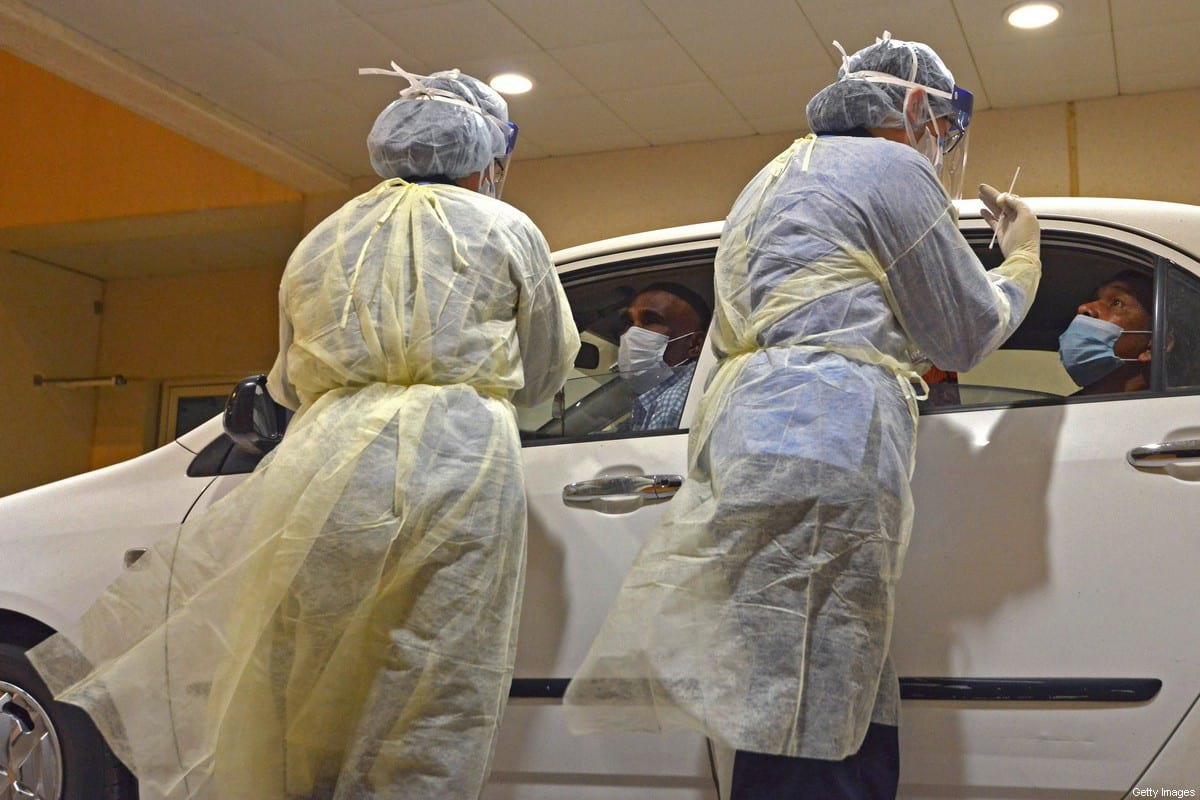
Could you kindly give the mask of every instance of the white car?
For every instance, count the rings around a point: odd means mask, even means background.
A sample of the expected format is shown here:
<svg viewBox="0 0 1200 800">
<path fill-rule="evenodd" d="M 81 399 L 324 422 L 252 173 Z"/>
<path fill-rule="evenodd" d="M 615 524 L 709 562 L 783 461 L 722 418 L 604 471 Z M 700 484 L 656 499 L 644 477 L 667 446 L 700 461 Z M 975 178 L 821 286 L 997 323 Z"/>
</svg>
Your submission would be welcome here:
<svg viewBox="0 0 1200 800">
<path fill-rule="evenodd" d="M 917 513 L 899 596 L 893 651 L 903 690 L 902 798 L 1053 798 L 1194 797 L 1200 785 L 1200 529 L 1200 207 L 1141 201 L 1066 198 L 1029 201 L 1043 223 L 1044 278 L 1035 306 L 1007 345 L 921 410 L 914 487 Z M 498 800 L 714 800 L 721 765 L 699 734 L 570 736 L 561 717 L 560 697 L 606 613 L 629 564 L 685 469 L 686 430 L 715 357 L 705 348 L 678 428 L 636 433 L 620 430 L 629 399 L 610 371 L 623 308 L 637 290 L 653 282 L 678 281 L 711 298 L 713 257 L 721 225 L 712 223 L 624 237 L 558 252 L 555 258 L 585 342 L 590 345 L 557 402 L 521 414 L 529 505 L 529 564 L 514 684 L 485 798 Z M 126 800 L 136 792 L 82 713 L 50 701 L 22 652 L 80 615 L 118 573 L 155 539 L 218 500 L 258 461 L 224 432 L 218 417 L 154 452 L 118 465 L 0 499 L 0 800 L 19 797 Z M 1098 285 L 1126 268 L 1153 278 L 1155 310 L 1151 386 L 1141 392 L 1080 398 L 1057 360 L 1057 337 Z M 1001 260 L 974 203 L 961 206 L 961 227 L 987 266 Z"/>
</svg>

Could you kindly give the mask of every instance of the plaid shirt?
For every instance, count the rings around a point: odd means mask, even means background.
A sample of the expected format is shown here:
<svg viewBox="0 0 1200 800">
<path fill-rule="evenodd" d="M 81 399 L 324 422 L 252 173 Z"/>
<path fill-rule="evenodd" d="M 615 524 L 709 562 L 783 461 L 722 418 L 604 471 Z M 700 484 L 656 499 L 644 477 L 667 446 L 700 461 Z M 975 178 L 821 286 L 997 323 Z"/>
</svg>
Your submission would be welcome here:
<svg viewBox="0 0 1200 800">
<path fill-rule="evenodd" d="M 640 431 L 677 428 L 696 367 L 696 361 L 691 361 L 675 368 L 675 374 L 651 389 L 637 396 L 633 402 L 632 415 L 624 429 L 631 431 Z"/>
</svg>

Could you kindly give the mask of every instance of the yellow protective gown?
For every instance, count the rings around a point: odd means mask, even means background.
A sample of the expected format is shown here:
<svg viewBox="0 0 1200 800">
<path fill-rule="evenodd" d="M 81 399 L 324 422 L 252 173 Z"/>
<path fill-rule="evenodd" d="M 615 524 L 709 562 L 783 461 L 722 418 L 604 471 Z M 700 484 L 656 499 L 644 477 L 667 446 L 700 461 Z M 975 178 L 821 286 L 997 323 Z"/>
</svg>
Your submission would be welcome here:
<svg viewBox="0 0 1200 800">
<path fill-rule="evenodd" d="M 460 188 L 389 180 L 350 202 L 307 235 L 290 260 L 281 283 L 281 352 L 268 380 L 273 397 L 299 409 L 282 442 L 247 481 L 140 559 L 73 628 L 31 651 L 31 659 L 59 699 L 85 707 L 119 757 L 139 776 L 142 800 L 320 798 L 476 798 L 483 787 L 512 672 L 525 559 L 526 514 L 519 440 L 512 403 L 541 403 L 563 384 L 578 347 L 578 337 L 543 237 L 525 215 L 507 205 Z"/>
<path fill-rule="evenodd" d="M 911 477 L 916 421 L 915 382 L 931 360 L 946 369 L 967 370 L 1001 344 L 1020 325 L 1041 279 L 1037 254 L 1015 254 L 987 273 L 957 229 L 956 212 L 927 162 L 911 148 L 879 138 L 809 137 L 796 142 L 759 173 L 743 191 L 728 217 L 715 263 L 716 325 L 711 341 L 720 360 L 689 434 L 689 476 L 637 557 L 613 607 L 566 695 L 568 720 L 575 732 L 692 728 L 731 748 L 771 754 L 837 760 L 858 751 L 870 722 L 898 724 L 899 687 L 888 657 L 894 596 L 912 522 Z"/>
</svg>

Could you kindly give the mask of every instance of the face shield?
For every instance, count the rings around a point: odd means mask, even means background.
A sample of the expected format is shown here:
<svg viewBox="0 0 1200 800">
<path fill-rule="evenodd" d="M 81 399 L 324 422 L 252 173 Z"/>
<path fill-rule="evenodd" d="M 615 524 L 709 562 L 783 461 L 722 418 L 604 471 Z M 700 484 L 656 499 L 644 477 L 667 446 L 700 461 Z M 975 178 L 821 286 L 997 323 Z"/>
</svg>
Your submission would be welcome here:
<svg viewBox="0 0 1200 800">
<path fill-rule="evenodd" d="M 860 70 L 846 73 L 841 80 L 857 79 L 906 87 L 908 91 L 904 101 L 903 116 L 909 143 L 928 159 L 951 199 L 960 199 L 968 147 L 967 135 L 973 111 L 973 96 L 971 92 L 956 85 L 949 92 L 888 73 L 870 70 Z M 938 112 L 936 116 L 929 97 L 938 98 Z M 917 61 L 914 55 L 913 70 L 915 75 Z"/>
<path fill-rule="evenodd" d="M 519 131 L 518 125 L 510 121 L 506 123 L 491 116 L 491 121 L 502 127 L 505 140 L 505 151 L 503 155 L 494 157 L 491 163 L 484 171 L 481 177 L 480 193 L 486 194 L 500 200 Z"/>
<path fill-rule="evenodd" d="M 944 133 L 939 137 L 940 169 L 935 166 L 943 185 L 952 199 L 961 199 L 969 141 L 969 125 L 973 111 L 973 97 L 972 93 L 956 85 L 950 94 L 931 89 L 925 90 L 943 97 L 948 94 L 954 112 L 947 118 L 949 123 Z"/>
</svg>

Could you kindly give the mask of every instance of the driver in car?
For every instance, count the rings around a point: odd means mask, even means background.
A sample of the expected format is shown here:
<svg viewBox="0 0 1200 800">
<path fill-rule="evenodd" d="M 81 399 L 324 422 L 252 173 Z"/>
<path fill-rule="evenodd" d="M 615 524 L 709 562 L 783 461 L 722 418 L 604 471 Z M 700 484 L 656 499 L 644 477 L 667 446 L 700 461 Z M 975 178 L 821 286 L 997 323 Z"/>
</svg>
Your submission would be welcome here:
<svg viewBox="0 0 1200 800">
<path fill-rule="evenodd" d="M 621 377 L 636 394 L 632 402 L 631 415 L 620 429 L 627 431 L 639 431 L 677 428 L 711 317 L 711 308 L 696 292 L 679 283 L 655 283 L 642 290 L 622 313 L 626 328 L 620 337 L 617 366 Z"/>
<path fill-rule="evenodd" d="M 1133 270 L 1124 270 L 1096 288 L 1094 299 L 1079 305 L 1076 316 L 1060 337 L 1060 358 L 1071 379 L 1082 388 L 1072 396 L 1083 396 L 1141 391 L 1149 388 L 1153 319 L 1153 283 L 1151 278 Z"/>
</svg>

